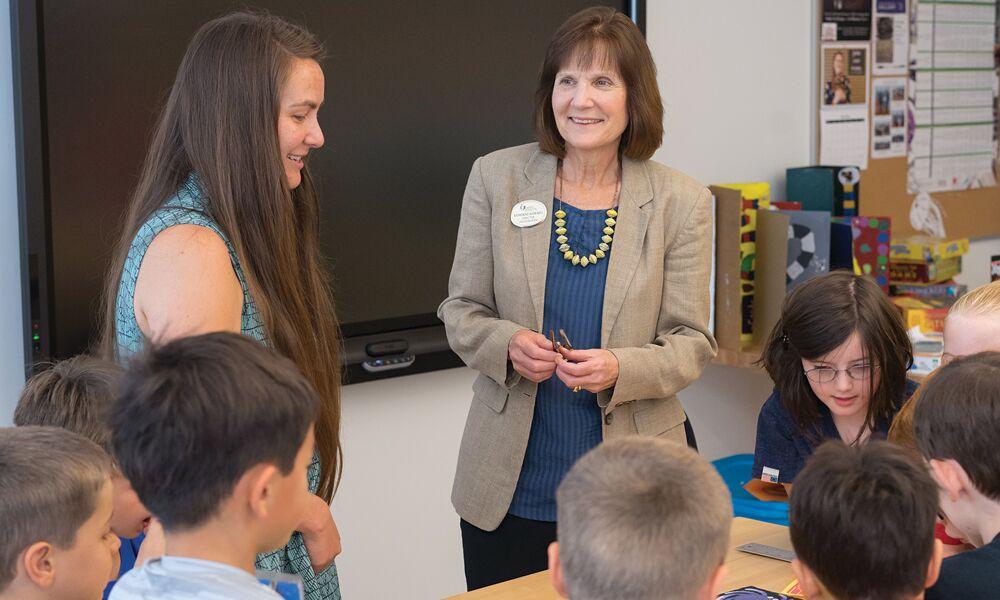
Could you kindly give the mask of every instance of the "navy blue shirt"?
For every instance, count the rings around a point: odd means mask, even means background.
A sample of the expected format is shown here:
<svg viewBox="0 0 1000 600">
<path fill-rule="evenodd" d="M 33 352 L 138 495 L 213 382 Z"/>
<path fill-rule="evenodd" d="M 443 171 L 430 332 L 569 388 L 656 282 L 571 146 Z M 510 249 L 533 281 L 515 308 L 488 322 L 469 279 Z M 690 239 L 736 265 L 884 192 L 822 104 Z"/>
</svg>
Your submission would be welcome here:
<svg viewBox="0 0 1000 600">
<path fill-rule="evenodd" d="M 804 466 L 807 459 L 819 444 L 828 439 L 841 439 L 827 405 L 818 402 L 820 420 L 812 437 L 803 433 L 783 404 L 778 390 L 776 387 L 761 409 L 758 419 L 754 461 L 751 477 L 756 480 L 762 477 L 764 467 L 778 471 L 777 483 L 791 483 Z M 871 434 L 871 439 L 884 439 L 896 413 L 917 389 L 917 383 L 907 379 L 904 396 L 893 406 L 889 419 L 878 419 Z"/>
<path fill-rule="evenodd" d="M 982 547 L 944 559 L 938 580 L 935 585 L 925 592 L 925 600 L 958 600 L 988 598 L 994 598 L 1000 595 L 1000 534 L 988 544 Z"/>
<path fill-rule="evenodd" d="M 120 547 L 119 551 L 120 557 L 120 561 L 119 578 L 127 572 L 133 569 L 140 546 L 146 534 L 142 533 L 134 538 L 129 538 L 119 537 L 120 543 Z M 103 600 L 107 600 L 117 580 L 108 583 L 103 593 Z"/>
<path fill-rule="evenodd" d="M 601 411 L 594 394 L 584 390 L 574 393 L 554 374 L 551 378 L 538 385 L 529 438 L 518 482 L 508 512 L 519 517 L 541 521 L 556 521 L 555 491 L 570 467 L 585 453 L 602 441 Z M 554 226 L 550 223 L 553 232 L 550 237 L 543 319 L 543 334 L 548 336 L 551 329 L 557 332 L 562 327 L 575 349 L 600 349 L 603 302 L 609 255 L 595 264 L 585 267 L 575 266 L 563 258 L 555 239 Z M 606 210 L 581 210 L 564 203 L 561 208 L 568 214 L 565 218 L 570 245 L 577 254 L 590 254 L 602 240 Z M 554 203 L 553 213 L 560 207 L 557 199 Z"/>
</svg>

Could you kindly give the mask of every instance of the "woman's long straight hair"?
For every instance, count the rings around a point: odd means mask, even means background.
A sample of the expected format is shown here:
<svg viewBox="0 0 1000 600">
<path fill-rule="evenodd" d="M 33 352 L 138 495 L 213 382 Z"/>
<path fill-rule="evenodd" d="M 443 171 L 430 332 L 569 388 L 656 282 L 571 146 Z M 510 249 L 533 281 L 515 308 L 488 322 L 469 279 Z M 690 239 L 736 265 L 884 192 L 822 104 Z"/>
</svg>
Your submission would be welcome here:
<svg viewBox="0 0 1000 600">
<path fill-rule="evenodd" d="M 264 13 L 235 12 L 209 22 L 200 28 L 188 46 L 150 145 L 104 287 L 101 349 L 104 356 L 117 357 L 115 307 L 120 279 L 131 242 L 143 223 L 194 173 L 208 202 L 208 212 L 232 243 L 271 345 L 291 359 L 311 382 L 322 400 L 316 427 L 316 446 L 322 463 L 319 495 L 330 501 L 339 479 L 341 455 L 339 438 L 341 361 L 339 332 L 327 275 L 318 248 L 318 200 L 308 167 L 303 167 L 301 185 L 289 191 L 278 142 L 277 126 L 282 88 L 297 60 L 320 60 L 324 54 L 321 43 L 305 29 Z"/>
</svg>

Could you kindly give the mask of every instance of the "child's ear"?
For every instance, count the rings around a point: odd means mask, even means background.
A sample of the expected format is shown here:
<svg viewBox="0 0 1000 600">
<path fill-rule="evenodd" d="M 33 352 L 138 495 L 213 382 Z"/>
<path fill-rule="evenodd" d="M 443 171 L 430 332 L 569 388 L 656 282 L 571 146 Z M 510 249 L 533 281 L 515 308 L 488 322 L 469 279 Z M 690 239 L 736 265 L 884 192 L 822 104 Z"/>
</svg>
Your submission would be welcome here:
<svg viewBox="0 0 1000 600">
<path fill-rule="evenodd" d="M 809 600 L 817 600 L 823 598 L 823 590 L 815 576 L 808 567 L 796 558 L 792 561 L 791 566 L 804 596 Z"/>
<path fill-rule="evenodd" d="M 568 598 L 568 594 L 566 589 L 561 566 L 559 559 L 559 545 L 556 540 L 548 545 L 548 561 L 550 580 L 554 588 L 561 597 Z"/>
<path fill-rule="evenodd" d="M 929 462 L 933 477 L 940 487 L 945 493 L 951 502 L 957 502 L 961 496 L 968 495 L 969 487 L 969 480 L 965 471 L 957 461 L 953 459 L 931 459 Z"/>
<path fill-rule="evenodd" d="M 702 588 L 700 597 L 709 600 L 714 600 L 723 590 L 724 581 L 727 574 L 727 569 L 725 563 L 721 563 L 708 579 Z"/>
<path fill-rule="evenodd" d="M 39 541 L 29 546 L 21 555 L 20 565 L 23 569 L 25 576 L 35 585 L 42 588 L 49 588 L 55 581 L 55 565 L 52 557 L 53 547 L 49 542 Z"/>
<path fill-rule="evenodd" d="M 238 484 L 237 489 L 241 487 L 245 488 L 247 506 L 252 514 L 259 518 L 265 518 L 270 515 L 274 508 L 273 504 L 275 500 L 275 484 L 281 473 L 274 464 L 261 463 L 248 470 L 241 479 L 242 486 Z"/>
<path fill-rule="evenodd" d="M 934 547 L 931 559 L 928 565 L 927 577 L 924 584 L 925 589 L 931 588 L 937 581 L 940 573 L 940 569 L 943 558 L 943 543 L 939 539 L 934 539 Z"/>
</svg>

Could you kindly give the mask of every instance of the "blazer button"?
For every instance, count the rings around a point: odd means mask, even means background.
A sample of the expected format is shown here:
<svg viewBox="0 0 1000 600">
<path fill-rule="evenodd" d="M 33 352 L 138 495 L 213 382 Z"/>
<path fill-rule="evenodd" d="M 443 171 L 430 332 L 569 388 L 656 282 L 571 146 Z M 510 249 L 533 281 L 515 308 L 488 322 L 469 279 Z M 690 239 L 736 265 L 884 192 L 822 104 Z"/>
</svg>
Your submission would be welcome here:
<svg viewBox="0 0 1000 600">
<path fill-rule="evenodd" d="M 613 421 L 613 414 L 609 413 L 605 415 L 605 421 L 606 425 L 611 425 Z"/>
</svg>

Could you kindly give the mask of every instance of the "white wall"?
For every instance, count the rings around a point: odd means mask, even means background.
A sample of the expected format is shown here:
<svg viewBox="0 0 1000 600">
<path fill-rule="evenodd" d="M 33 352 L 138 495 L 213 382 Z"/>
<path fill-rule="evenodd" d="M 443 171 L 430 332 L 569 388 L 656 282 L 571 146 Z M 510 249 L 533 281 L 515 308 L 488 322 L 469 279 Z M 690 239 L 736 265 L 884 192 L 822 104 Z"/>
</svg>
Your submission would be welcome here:
<svg viewBox="0 0 1000 600">
<path fill-rule="evenodd" d="M 656 62 L 666 115 L 666 142 L 653 158 L 681 170 L 707 184 L 746 181 L 769 181 L 777 200 L 784 196 L 784 168 L 811 164 L 814 145 L 813 37 L 816 2 L 808 0 L 758 0 L 754 2 L 726 0 L 655 0 L 647 3 L 647 39 Z"/>
<path fill-rule="evenodd" d="M 24 340 L 20 240 L 18 208 L 14 119 L 12 58 L 10 10 L 9 0 L 0 0 L 0 298 L 4 299 L 0 305 L 0 354 L 0 426 L 9 425 L 18 394 L 24 382 L 24 371 L 26 362 Z"/>
<path fill-rule="evenodd" d="M 707 182 L 765 180 L 783 190 L 784 167 L 811 163 L 811 58 L 812 3 L 804 0 L 773 0 L 752 3 L 727 0 L 673 0 L 647 3 L 647 36 L 660 72 L 660 81 L 667 111 L 666 144 L 655 158 Z M 466 368 L 447 371 L 350 386 L 343 391 L 343 433 L 347 469 L 333 508 L 344 538 L 344 554 L 338 561 L 345 598 L 433 598 L 465 591 L 458 519 L 448 499 L 474 373 Z M 710 459 L 753 450 L 757 411 L 772 388 L 769 379 L 759 371 L 710 366 L 700 380 L 679 395 L 695 429 L 703 455 Z"/>
<path fill-rule="evenodd" d="M 963 272 L 955 278 L 957 282 L 967 285 L 970 290 L 974 288 L 989 282 L 989 266 L 991 256 L 1000 256 L 1000 236 L 972 240 L 969 251 L 963 258 Z"/>
</svg>

